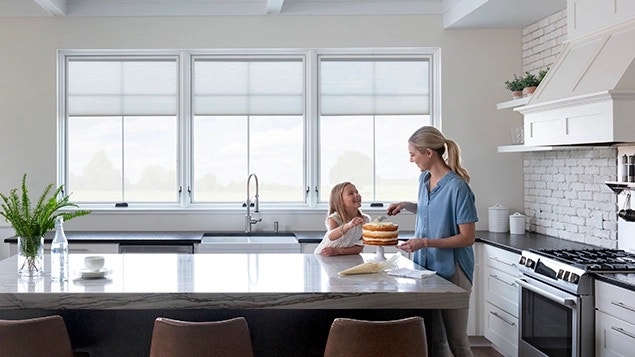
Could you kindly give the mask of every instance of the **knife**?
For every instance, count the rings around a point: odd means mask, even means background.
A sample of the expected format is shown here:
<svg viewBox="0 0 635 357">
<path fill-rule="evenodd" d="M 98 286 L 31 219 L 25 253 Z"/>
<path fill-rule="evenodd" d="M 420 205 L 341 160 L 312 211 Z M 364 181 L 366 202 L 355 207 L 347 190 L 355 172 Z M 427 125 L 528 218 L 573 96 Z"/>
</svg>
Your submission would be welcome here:
<svg viewBox="0 0 635 357">
<path fill-rule="evenodd" d="M 379 216 L 374 220 L 377 222 L 381 222 L 388 218 L 389 216 L 386 214 L 384 214 Z"/>
</svg>

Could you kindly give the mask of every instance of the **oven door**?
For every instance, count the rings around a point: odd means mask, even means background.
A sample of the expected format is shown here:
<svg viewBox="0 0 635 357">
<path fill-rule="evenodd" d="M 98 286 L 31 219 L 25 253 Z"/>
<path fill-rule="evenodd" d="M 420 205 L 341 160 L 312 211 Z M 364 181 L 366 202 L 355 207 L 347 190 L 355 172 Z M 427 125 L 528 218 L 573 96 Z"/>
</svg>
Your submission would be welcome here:
<svg viewBox="0 0 635 357">
<path fill-rule="evenodd" d="M 593 351 L 592 346 L 590 351 L 583 351 L 580 341 L 581 326 L 580 322 L 581 316 L 587 313 L 581 313 L 582 305 L 582 298 L 551 286 L 528 276 L 524 276 L 516 280 L 520 290 L 519 315 L 519 348 L 518 355 L 525 357 L 541 356 L 560 357 L 577 357 L 587 355 L 591 356 Z M 593 340 L 592 335 L 587 335 L 585 339 Z"/>
</svg>

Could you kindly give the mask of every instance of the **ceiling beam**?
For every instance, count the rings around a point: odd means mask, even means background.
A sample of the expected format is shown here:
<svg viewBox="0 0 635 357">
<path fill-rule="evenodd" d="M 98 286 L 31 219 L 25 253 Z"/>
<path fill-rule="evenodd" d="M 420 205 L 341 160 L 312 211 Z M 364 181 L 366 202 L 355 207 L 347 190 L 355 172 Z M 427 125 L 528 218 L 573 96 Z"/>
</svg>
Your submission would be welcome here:
<svg viewBox="0 0 635 357">
<path fill-rule="evenodd" d="M 63 16 L 67 15 L 67 0 L 32 0 L 36 3 L 50 14 L 57 16 Z"/>
<path fill-rule="evenodd" d="M 284 3 L 284 0 L 266 0 L 266 13 L 269 14 L 280 14 Z"/>
</svg>

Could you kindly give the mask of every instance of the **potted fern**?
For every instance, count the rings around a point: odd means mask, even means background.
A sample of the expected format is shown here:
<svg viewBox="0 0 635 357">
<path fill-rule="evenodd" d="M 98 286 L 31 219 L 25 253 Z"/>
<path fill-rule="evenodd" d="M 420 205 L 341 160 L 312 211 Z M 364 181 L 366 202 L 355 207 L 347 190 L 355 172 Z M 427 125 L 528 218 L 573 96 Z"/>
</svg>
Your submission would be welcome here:
<svg viewBox="0 0 635 357">
<path fill-rule="evenodd" d="M 79 207 L 69 201 L 69 196 L 60 196 L 63 186 L 59 186 L 50 196 L 54 184 L 48 184 L 33 207 L 26 184 L 26 173 L 22 177 L 21 191 L 17 188 L 11 189 L 8 195 L 0 194 L 2 201 L 0 205 L 1 209 L 0 213 L 13 227 L 18 238 L 18 274 L 22 276 L 39 276 L 43 271 L 43 256 L 44 234 L 54 228 L 56 217 L 61 216 L 66 221 L 79 216 L 87 215 L 91 212 L 83 209 L 61 213 L 60 209 L 68 207 Z"/>
</svg>

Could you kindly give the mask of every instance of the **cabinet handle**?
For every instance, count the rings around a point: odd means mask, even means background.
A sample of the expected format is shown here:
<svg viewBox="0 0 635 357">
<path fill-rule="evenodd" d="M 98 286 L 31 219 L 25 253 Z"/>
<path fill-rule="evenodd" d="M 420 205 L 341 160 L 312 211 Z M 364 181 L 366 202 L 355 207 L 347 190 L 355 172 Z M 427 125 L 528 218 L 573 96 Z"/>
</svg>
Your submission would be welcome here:
<svg viewBox="0 0 635 357">
<path fill-rule="evenodd" d="M 611 329 L 617 332 L 627 336 L 633 339 L 635 339 L 635 335 L 621 328 L 613 326 L 611 326 Z"/>
<path fill-rule="evenodd" d="M 633 307 L 631 307 L 621 302 L 612 301 L 611 304 L 619 307 L 622 308 L 629 310 L 633 312 L 635 312 L 635 308 Z"/>
<path fill-rule="evenodd" d="M 513 282 L 511 283 L 500 278 L 496 275 L 489 274 L 490 277 L 495 279 L 512 287 L 516 287 L 517 285 L 514 283 Z"/>
<path fill-rule="evenodd" d="M 514 263 L 510 263 L 502 260 L 495 256 L 494 256 L 490 258 L 492 260 L 506 265 L 512 267 L 516 267 L 516 264 Z"/>
<path fill-rule="evenodd" d="M 490 315 L 491 314 L 501 320 L 507 324 L 511 326 L 515 326 L 515 323 L 507 320 L 501 316 L 497 313 L 493 311 L 490 311 Z"/>
</svg>

